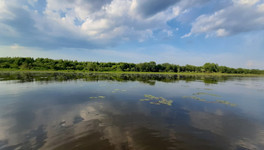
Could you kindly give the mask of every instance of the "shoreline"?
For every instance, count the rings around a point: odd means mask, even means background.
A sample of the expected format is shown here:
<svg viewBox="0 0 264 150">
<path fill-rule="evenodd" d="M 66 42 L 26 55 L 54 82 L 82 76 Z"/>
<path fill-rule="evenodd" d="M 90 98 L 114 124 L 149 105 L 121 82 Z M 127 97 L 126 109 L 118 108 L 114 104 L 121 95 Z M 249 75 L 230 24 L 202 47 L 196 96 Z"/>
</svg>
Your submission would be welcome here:
<svg viewBox="0 0 264 150">
<path fill-rule="evenodd" d="M 179 72 L 181 73 L 173 72 L 131 72 L 113 71 L 84 71 L 66 70 L 57 70 L 59 71 L 51 70 L 18 70 L 4 69 L 0 69 L 0 73 L 13 73 L 17 72 L 28 73 L 81 73 L 86 74 L 95 73 L 112 74 L 148 74 L 173 75 L 193 75 L 210 76 L 242 76 L 240 77 L 246 76 L 244 77 L 251 76 L 264 76 L 264 74 L 245 74 L 221 73 L 208 73 L 190 72 Z"/>
</svg>

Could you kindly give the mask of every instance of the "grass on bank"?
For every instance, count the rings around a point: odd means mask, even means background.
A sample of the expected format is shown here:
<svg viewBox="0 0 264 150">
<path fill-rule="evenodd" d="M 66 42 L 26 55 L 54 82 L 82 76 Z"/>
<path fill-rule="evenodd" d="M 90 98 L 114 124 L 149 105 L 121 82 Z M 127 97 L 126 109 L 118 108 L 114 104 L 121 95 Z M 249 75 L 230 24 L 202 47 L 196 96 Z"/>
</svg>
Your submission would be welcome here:
<svg viewBox="0 0 264 150">
<path fill-rule="evenodd" d="M 264 76 L 264 74 L 240 74 L 222 73 L 218 73 L 220 72 L 214 73 L 209 73 L 191 72 L 178 72 L 180 73 L 174 72 L 136 72 L 114 71 L 85 71 L 67 70 L 57 70 L 59 71 L 53 70 L 29 70 L 11 69 L 6 69 L 0 68 L 0 73 L 3 72 L 16 72 L 33 73 L 98 73 L 121 74 L 157 74 L 174 75 L 204 75 L 221 76 Z"/>
</svg>

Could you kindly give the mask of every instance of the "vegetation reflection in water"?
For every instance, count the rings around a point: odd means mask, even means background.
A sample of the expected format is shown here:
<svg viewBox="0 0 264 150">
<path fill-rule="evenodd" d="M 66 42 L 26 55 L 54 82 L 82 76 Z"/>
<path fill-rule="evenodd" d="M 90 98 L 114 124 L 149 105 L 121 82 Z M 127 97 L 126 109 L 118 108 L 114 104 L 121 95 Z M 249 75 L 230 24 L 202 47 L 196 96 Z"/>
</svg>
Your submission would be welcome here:
<svg viewBox="0 0 264 150">
<path fill-rule="evenodd" d="M 162 74 L 118 74 L 96 73 L 71 73 L 63 72 L 65 73 L 59 72 L 6 72 L 2 71 L 4 72 L 0 72 L 0 81 L 15 80 L 20 83 L 29 82 L 34 82 L 36 81 L 44 83 L 57 82 L 61 82 L 80 79 L 84 81 L 114 81 L 121 82 L 134 81 L 138 81 L 142 83 L 150 85 L 155 85 L 157 81 L 158 82 L 169 83 L 173 83 L 181 81 L 190 82 L 195 81 L 201 81 L 205 83 L 206 85 L 211 84 L 216 84 L 219 82 L 225 82 L 229 80 L 234 80 L 234 77 L 230 76 L 219 76 L 197 75 L 184 75 Z M 185 84 L 181 86 L 184 87 L 188 87 L 190 86 Z M 106 86 L 105 84 L 102 84 L 101 87 Z"/>
<path fill-rule="evenodd" d="M 158 105 L 162 104 L 166 105 L 171 106 L 173 102 L 172 100 L 168 100 L 162 97 L 157 97 L 152 95 L 148 95 L 146 94 L 143 96 L 147 99 L 140 99 L 140 101 L 150 101 L 150 104 L 154 104 Z"/>
</svg>

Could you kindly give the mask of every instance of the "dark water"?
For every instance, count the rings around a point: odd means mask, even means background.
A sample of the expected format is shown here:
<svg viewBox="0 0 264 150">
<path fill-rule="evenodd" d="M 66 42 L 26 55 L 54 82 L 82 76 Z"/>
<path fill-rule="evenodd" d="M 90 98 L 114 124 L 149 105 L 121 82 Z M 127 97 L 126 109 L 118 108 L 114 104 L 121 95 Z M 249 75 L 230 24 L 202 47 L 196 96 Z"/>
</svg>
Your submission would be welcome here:
<svg viewBox="0 0 264 150">
<path fill-rule="evenodd" d="M 264 77 L 231 77 L 156 75 L 135 75 L 83 74 L 37 73 L 33 74 L 17 73 L 0 73 L 0 150 L 27 149 L 41 149 L 72 150 L 76 149 L 95 150 L 193 150 L 259 150 L 264 149 Z"/>
</svg>

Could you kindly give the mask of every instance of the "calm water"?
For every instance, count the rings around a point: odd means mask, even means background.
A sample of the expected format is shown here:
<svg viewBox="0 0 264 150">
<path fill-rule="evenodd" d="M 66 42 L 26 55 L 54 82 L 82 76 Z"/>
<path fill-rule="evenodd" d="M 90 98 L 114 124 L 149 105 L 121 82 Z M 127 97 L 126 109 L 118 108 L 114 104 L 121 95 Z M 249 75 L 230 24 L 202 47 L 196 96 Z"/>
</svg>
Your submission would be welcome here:
<svg viewBox="0 0 264 150">
<path fill-rule="evenodd" d="M 26 149 L 39 149 L 48 150 L 52 149 L 65 150 L 81 149 L 90 150 L 188 150 L 247 150 L 264 149 L 264 77 L 221 77 L 199 76 L 153 75 L 121 75 L 99 74 L 46 74 L 0 73 L 0 150 Z"/>
</svg>

